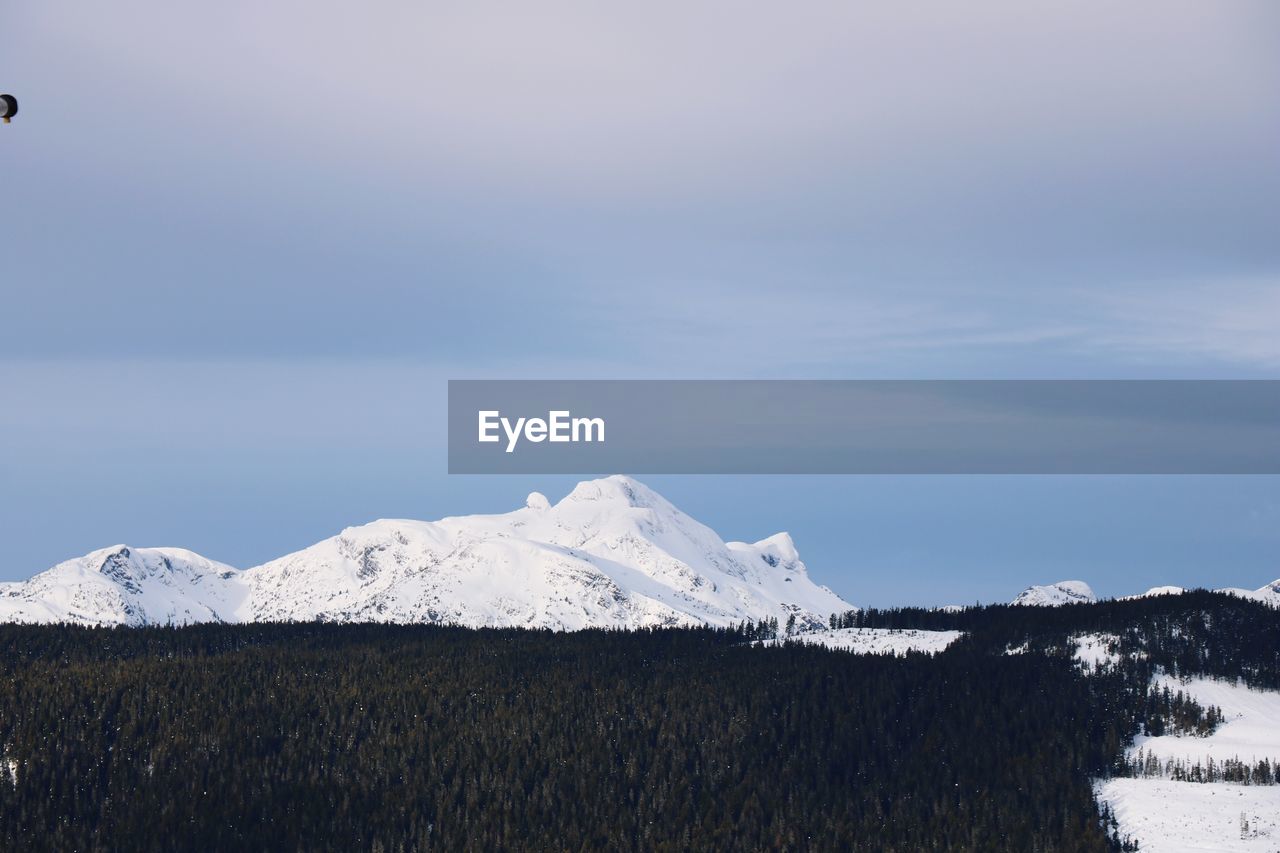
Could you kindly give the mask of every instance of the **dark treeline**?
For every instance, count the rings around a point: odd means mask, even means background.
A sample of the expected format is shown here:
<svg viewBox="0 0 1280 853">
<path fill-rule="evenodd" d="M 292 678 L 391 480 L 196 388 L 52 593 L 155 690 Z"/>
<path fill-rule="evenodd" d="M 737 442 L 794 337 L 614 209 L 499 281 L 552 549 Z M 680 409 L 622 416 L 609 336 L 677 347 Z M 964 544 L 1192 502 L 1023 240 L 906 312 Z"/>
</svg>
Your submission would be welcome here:
<svg viewBox="0 0 1280 853">
<path fill-rule="evenodd" d="M 871 609 L 836 616 L 836 621 L 846 627 L 908 628 L 965 631 L 986 647 L 1028 645 L 1033 650 L 1072 652 L 1064 638 L 1077 633 L 1105 633 L 1117 638 L 1112 649 L 1123 656 L 1141 652 L 1152 665 L 1175 675 L 1209 675 L 1222 678 L 1241 678 L 1253 686 L 1280 689 L 1280 612 L 1261 603 L 1219 593 L 1199 590 L 1176 596 L 1160 596 L 1048 608 L 1005 605 L 977 606 L 955 611 L 932 610 L 919 608 Z"/>
<path fill-rule="evenodd" d="M 995 614 L 947 614 L 971 620 L 969 636 L 939 656 L 859 656 L 794 645 L 758 647 L 748 641 L 758 628 L 556 633 L 424 626 L 261 625 L 131 629 L 0 626 L 0 850 L 405 850 L 456 849 L 637 850 L 1098 851 L 1120 849 L 1092 798 L 1090 778 L 1124 770 L 1123 746 L 1141 728 L 1192 729 L 1212 724 L 1212 710 L 1146 686 L 1141 662 L 1085 675 L 1066 653 L 1069 616 L 1093 630 L 1095 605 L 1008 615 L 1022 625 L 1037 614 L 1052 630 L 1024 633 L 1050 653 L 1006 655 L 1012 629 Z M 1217 617 L 1235 606 L 1215 599 L 1204 604 Z M 1182 624 L 1182 605 L 1167 604 L 1170 624 Z M 1061 631 L 1060 650 L 1047 637 Z"/>
<path fill-rule="evenodd" d="M 1197 783 L 1224 782 L 1245 785 L 1280 785 L 1280 764 L 1274 764 L 1268 759 L 1247 762 L 1237 757 L 1216 761 L 1210 758 L 1205 761 L 1190 762 L 1184 759 L 1168 759 L 1161 761 L 1158 756 L 1147 753 L 1140 749 L 1129 761 L 1124 775 L 1145 778 L 1158 778 Z"/>
</svg>

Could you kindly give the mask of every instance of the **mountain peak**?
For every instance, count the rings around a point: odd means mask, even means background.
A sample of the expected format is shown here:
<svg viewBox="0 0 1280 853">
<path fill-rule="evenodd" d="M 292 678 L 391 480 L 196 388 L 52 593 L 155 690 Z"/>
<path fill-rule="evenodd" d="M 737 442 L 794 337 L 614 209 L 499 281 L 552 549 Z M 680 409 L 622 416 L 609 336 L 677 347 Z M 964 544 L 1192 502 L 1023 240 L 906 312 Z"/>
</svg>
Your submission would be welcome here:
<svg viewBox="0 0 1280 853">
<path fill-rule="evenodd" d="M 1098 599 L 1088 584 L 1078 580 L 1069 580 L 1048 585 L 1028 587 L 1010 603 L 1022 606 L 1057 606 L 1066 604 L 1094 602 Z"/>
<path fill-rule="evenodd" d="M 636 508 L 653 508 L 670 505 L 666 500 L 646 486 L 625 475 L 612 475 L 607 477 L 579 482 L 562 502 L 579 503 L 597 502 L 602 503 L 616 503 Z"/>
<path fill-rule="evenodd" d="M 114 557 L 125 559 L 129 559 L 131 555 L 131 551 L 130 547 L 124 544 L 119 544 L 105 548 L 98 549 L 85 556 L 86 558 L 105 561 Z"/>
<path fill-rule="evenodd" d="M 1132 596 L 1135 598 L 1165 596 L 1163 595 L 1180 595 L 1186 592 L 1184 588 L 1174 585 L 1162 585 L 1150 588 L 1145 592 L 1138 596 Z"/>
<path fill-rule="evenodd" d="M 790 534 L 785 531 L 755 542 L 754 546 L 771 565 L 796 566 L 803 568 L 798 551 Z"/>
<path fill-rule="evenodd" d="M 241 572 L 229 566 L 211 561 L 192 552 L 176 548 L 137 548 L 120 544 L 60 563 L 22 583 L 10 585 L 0 603 L 0 622 L 69 622 L 94 625 L 119 624 L 136 625 L 228 621 L 236 621 L 235 610 L 243 600 Z"/>
</svg>

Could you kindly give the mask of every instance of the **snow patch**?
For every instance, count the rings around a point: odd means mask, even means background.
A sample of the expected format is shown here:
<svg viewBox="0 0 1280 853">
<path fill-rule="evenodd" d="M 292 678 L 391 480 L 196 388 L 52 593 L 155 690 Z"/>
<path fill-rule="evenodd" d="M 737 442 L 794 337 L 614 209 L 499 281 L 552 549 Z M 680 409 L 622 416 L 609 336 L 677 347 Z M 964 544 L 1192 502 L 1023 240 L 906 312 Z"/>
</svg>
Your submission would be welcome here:
<svg viewBox="0 0 1280 853">
<path fill-rule="evenodd" d="M 1075 648 L 1074 656 L 1076 660 L 1089 668 L 1117 663 L 1121 659 L 1119 654 L 1114 650 L 1121 639 L 1115 635 L 1094 633 L 1079 635 L 1072 637 Z"/>
<path fill-rule="evenodd" d="M 793 642 L 861 654 L 891 654 L 901 657 L 911 651 L 938 654 L 964 635 L 961 631 L 936 631 L 904 629 L 851 628 L 808 632 L 789 637 L 760 641 L 764 645 L 777 645 L 788 642 Z"/>
<path fill-rule="evenodd" d="M 1121 837 L 1128 836 L 1139 842 L 1141 853 L 1221 853 L 1234 850 L 1243 853 L 1274 853 L 1280 849 L 1280 786 L 1247 786 L 1219 783 L 1202 784 L 1155 779 L 1118 778 L 1095 782 L 1095 798 L 1109 807 L 1117 820 Z"/>
<path fill-rule="evenodd" d="M 1201 677 L 1183 680 L 1162 673 L 1153 680 L 1153 687 L 1173 693 L 1182 692 L 1206 708 L 1216 706 L 1223 712 L 1224 722 L 1208 737 L 1178 735 L 1138 736 L 1128 751 L 1131 760 L 1140 750 L 1147 756 L 1153 756 L 1162 763 L 1181 760 L 1188 765 L 1205 764 L 1211 759 L 1217 764 L 1229 759 L 1238 759 L 1252 765 L 1264 759 L 1274 764 L 1280 761 L 1280 691 L 1254 689 L 1244 684 Z"/>
</svg>

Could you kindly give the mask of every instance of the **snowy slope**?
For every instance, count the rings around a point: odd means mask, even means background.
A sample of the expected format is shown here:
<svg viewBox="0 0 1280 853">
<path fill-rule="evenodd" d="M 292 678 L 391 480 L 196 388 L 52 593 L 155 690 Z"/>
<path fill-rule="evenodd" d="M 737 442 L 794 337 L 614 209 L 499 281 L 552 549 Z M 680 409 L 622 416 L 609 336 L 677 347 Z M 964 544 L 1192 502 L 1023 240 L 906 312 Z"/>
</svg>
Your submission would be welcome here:
<svg viewBox="0 0 1280 853">
<path fill-rule="evenodd" d="M 900 630 L 894 629 L 850 628 L 816 631 L 797 635 L 792 637 L 760 641 L 764 645 L 777 645 L 790 642 L 821 646 L 836 650 L 847 651 L 857 654 L 890 654 L 901 656 L 912 650 L 936 655 L 964 635 L 959 631 L 940 631 L 909 629 Z"/>
<path fill-rule="evenodd" d="M 1110 807 L 1118 821 L 1120 833 L 1138 840 L 1142 853 L 1225 853 L 1230 850 L 1245 853 L 1274 853 L 1280 849 L 1280 786 L 1246 786 L 1222 783 L 1199 783 L 1177 782 L 1162 779 L 1116 778 L 1095 783 L 1095 797 Z M 1248 827 L 1242 831 L 1242 815 Z"/>
<path fill-rule="evenodd" d="M 1201 783 L 1154 777 L 1108 779 L 1095 783 L 1095 797 L 1112 808 L 1122 833 L 1139 841 L 1142 850 L 1158 853 L 1192 853 L 1196 851 L 1280 851 L 1280 785 L 1249 785 L 1221 782 Z M 1154 686 L 1188 694 L 1203 706 L 1218 706 L 1225 720 L 1207 738 L 1188 735 L 1137 736 L 1127 751 L 1128 759 L 1154 757 L 1163 769 L 1170 762 L 1207 766 L 1211 758 L 1218 767 L 1224 760 L 1237 759 L 1253 764 L 1264 758 L 1273 763 L 1280 759 L 1280 692 L 1253 689 L 1244 684 L 1201 677 L 1181 680 L 1162 673 L 1154 679 Z"/>
<path fill-rule="evenodd" d="M 132 548 L 119 545 L 63 562 L 23 583 L 7 584 L 0 591 L 0 622 L 71 622 L 100 625 L 119 624 L 134 625 L 226 621 L 238 621 L 238 610 L 243 604 L 248 591 L 237 570 L 179 548 Z"/>
<path fill-rule="evenodd" d="M 1057 606 L 1067 604 L 1092 602 L 1097 600 L 1090 586 L 1082 581 L 1064 581 L 1049 585 L 1029 587 L 1017 596 L 1011 603 L 1015 605 L 1032 606 Z"/>
<path fill-rule="evenodd" d="M 1164 735 L 1157 737 L 1138 735 L 1129 751 L 1131 758 L 1140 751 L 1163 762 L 1181 760 L 1190 765 L 1198 762 L 1206 764 L 1211 757 L 1217 764 L 1227 759 L 1239 759 L 1252 764 L 1264 759 L 1273 763 L 1280 762 L 1280 691 L 1253 689 L 1244 684 L 1201 677 L 1181 681 L 1169 675 L 1160 675 L 1154 681 L 1155 687 L 1175 693 L 1180 691 L 1190 696 L 1203 706 L 1216 706 L 1222 710 L 1225 720 L 1207 737 Z"/>
<path fill-rule="evenodd" d="M 1121 638 L 1113 634 L 1095 633 L 1074 635 L 1071 639 L 1075 646 L 1074 658 L 1084 666 L 1086 670 L 1105 665 L 1113 664 L 1119 661 L 1121 657 L 1113 650 L 1119 646 Z"/>
<path fill-rule="evenodd" d="M 1177 586 L 1165 585 L 1150 588 L 1145 592 L 1140 594 L 1127 596 L 1123 596 L 1118 600 L 1134 600 L 1151 597 L 1156 597 L 1170 595 L 1180 595 L 1186 592 L 1184 588 Z"/>
<path fill-rule="evenodd" d="M 1055 606 L 1063 604 L 1090 602 L 1098 600 L 1090 587 L 1082 581 L 1064 581 L 1055 584 L 1029 587 L 1017 596 L 1011 603 L 1017 605 L 1042 606 Z M 1257 590 L 1238 588 L 1222 588 L 1214 591 L 1258 601 L 1280 609 L 1280 579 Z M 1119 600 L 1133 600 L 1150 597 L 1185 594 L 1187 590 L 1180 586 L 1160 585 L 1136 595 L 1122 596 Z"/>
<path fill-rule="evenodd" d="M 1280 579 L 1279 579 L 1256 590 L 1250 590 L 1238 588 L 1224 588 L 1216 591 L 1241 597 L 1261 602 L 1270 606 L 1280 608 Z"/>
<path fill-rule="evenodd" d="M 382 520 L 351 528 L 306 549 L 241 572 L 178 549 L 106 549 L 60 565 L 24 583 L 0 588 L 0 621 L 71 621 L 89 624 L 286 620 L 445 622 L 471 626 L 520 626 L 570 630 L 582 628 L 704 624 L 719 625 L 794 615 L 800 628 L 824 627 L 830 614 L 850 610 L 853 606 L 811 580 L 788 534 L 782 533 L 753 544 L 727 542 L 646 487 L 624 476 L 583 482 L 555 506 L 535 492 L 522 508 L 506 514 L 447 518 L 438 521 Z"/>
</svg>

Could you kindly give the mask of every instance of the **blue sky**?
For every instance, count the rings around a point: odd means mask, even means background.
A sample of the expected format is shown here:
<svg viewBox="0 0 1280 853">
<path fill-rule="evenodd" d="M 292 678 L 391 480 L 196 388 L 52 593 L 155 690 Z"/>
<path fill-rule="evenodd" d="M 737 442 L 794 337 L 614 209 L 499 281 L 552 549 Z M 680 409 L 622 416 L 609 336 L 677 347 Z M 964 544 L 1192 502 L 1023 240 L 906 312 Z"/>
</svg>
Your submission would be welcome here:
<svg viewBox="0 0 1280 853">
<path fill-rule="evenodd" d="M 1280 13 L 1272 2 L 923 4 L 908 11 L 820 1 L 749 10 L 732 3 L 572 4 L 239 2 L 207 7 L 126 0 L 116 3 L 9 4 L 1 14 L 0 89 L 19 95 L 23 112 L 0 132 L 0 319 L 0 579 L 22 578 L 65 558 L 111 543 L 180 544 L 245 567 L 371 518 L 507 510 L 534 487 L 556 497 L 570 478 L 447 477 L 443 444 L 445 380 L 466 377 L 1057 378 L 1276 377 L 1280 356 Z M 732 539 L 790 529 L 814 575 L 857 603 L 1007 599 L 1028 583 L 1079 577 L 1114 595 L 1160 583 L 1258 586 L 1280 575 L 1280 484 L 1273 478 L 661 478 L 650 484 Z"/>
</svg>

